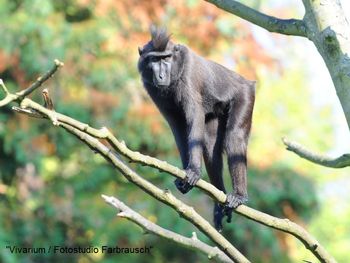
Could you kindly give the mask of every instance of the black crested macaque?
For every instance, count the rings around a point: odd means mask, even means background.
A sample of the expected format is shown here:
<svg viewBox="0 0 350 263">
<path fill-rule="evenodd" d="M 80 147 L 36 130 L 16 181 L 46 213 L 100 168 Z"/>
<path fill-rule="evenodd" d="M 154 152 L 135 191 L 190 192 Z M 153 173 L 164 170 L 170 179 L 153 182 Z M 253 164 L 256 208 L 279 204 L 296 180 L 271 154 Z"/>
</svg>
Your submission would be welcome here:
<svg viewBox="0 0 350 263">
<path fill-rule="evenodd" d="M 228 194 L 225 206 L 216 203 L 214 209 L 214 224 L 217 229 L 222 230 L 222 218 L 227 215 L 227 222 L 231 221 L 232 209 L 248 201 L 247 186 L 247 144 L 251 126 L 255 95 L 255 82 L 247 80 L 238 74 L 212 61 L 206 59 L 196 54 L 187 47 L 183 45 L 173 43 L 165 29 L 151 27 L 151 40 L 139 50 L 139 56 L 138 69 L 141 75 L 144 86 L 152 99 L 171 127 L 176 143 L 180 153 L 183 166 L 186 172 L 186 179 L 176 179 L 175 184 L 179 191 L 185 194 L 192 189 L 201 176 L 201 164 L 203 155 L 206 167 L 211 183 L 219 189 L 226 193 L 222 177 L 223 163 L 223 151 L 227 153 L 229 170 L 232 180 L 233 192 Z"/>
</svg>

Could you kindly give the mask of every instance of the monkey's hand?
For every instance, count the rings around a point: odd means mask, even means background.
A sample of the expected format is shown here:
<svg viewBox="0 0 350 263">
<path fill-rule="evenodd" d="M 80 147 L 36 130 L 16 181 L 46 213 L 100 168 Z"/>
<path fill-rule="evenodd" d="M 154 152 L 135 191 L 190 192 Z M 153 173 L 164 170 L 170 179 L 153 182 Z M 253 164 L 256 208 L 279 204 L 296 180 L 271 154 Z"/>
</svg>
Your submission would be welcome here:
<svg viewBox="0 0 350 263">
<path fill-rule="evenodd" d="M 187 168 L 185 171 L 186 171 L 186 177 L 183 179 L 177 178 L 175 181 L 175 185 L 180 192 L 184 194 L 185 194 L 191 190 L 201 177 L 200 170 L 200 169 Z"/>
</svg>

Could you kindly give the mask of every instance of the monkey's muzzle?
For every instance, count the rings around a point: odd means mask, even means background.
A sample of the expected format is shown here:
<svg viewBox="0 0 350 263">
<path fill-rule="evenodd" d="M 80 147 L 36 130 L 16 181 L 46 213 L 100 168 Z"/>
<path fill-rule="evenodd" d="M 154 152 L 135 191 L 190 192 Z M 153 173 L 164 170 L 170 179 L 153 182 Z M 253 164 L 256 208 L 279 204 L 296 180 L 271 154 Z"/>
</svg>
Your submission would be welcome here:
<svg viewBox="0 0 350 263">
<path fill-rule="evenodd" d="M 169 86 L 171 81 L 171 63 L 163 60 L 158 60 L 160 61 L 154 62 L 152 63 L 153 77 L 153 81 L 155 86 L 160 87 L 165 86 Z"/>
</svg>

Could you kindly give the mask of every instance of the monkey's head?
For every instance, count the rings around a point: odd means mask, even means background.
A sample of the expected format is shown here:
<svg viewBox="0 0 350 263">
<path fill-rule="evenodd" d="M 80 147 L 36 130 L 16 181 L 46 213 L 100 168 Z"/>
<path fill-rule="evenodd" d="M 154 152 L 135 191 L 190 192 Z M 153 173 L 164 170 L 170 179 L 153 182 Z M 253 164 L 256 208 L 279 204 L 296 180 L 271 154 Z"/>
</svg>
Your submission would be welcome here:
<svg viewBox="0 0 350 263">
<path fill-rule="evenodd" d="M 140 57 L 139 56 L 138 69 L 141 74 L 143 81 L 158 88 L 164 88 L 168 87 L 177 80 L 179 79 L 183 70 L 185 47 L 181 45 L 177 45 L 170 41 L 170 37 L 164 28 L 159 28 L 152 26 L 151 29 L 151 40 L 141 48 L 141 47 L 138 48 Z"/>
</svg>

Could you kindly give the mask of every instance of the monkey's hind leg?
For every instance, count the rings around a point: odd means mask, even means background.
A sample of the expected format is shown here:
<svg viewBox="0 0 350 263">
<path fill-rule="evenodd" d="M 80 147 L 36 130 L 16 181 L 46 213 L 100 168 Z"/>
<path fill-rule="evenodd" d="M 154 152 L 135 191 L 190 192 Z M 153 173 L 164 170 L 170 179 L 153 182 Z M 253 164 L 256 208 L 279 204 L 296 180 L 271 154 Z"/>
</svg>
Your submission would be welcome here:
<svg viewBox="0 0 350 263">
<path fill-rule="evenodd" d="M 228 114 L 228 119 L 225 140 L 225 148 L 228 158 L 228 166 L 232 181 L 233 187 L 233 193 L 228 194 L 226 202 L 225 211 L 226 214 L 231 214 L 233 208 L 236 208 L 240 205 L 248 201 L 247 186 L 247 145 L 250 131 L 252 114 L 254 102 L 254 98 L 245 97 L 233 103 L 231 102 L 230 108 Z"/>
<path fill-rule="evenodd" d="M 221 191 L 226 192 L 225 189 L 223 179 L 223 144 L 225 132 L 226 124 L 226 118 L 215 118 L 209 119 L 209 117 L 206 121 L 204 141 L 203 154 L 205 164 L 208 175 L 211 183 Z M 222 221 L 225 215 L 224 208 L 222 204 L 215 202 L 214 206 L 213 217 L 213 222 L 216 229 L 221 232 L 223 228 Z"/>
</svg>

